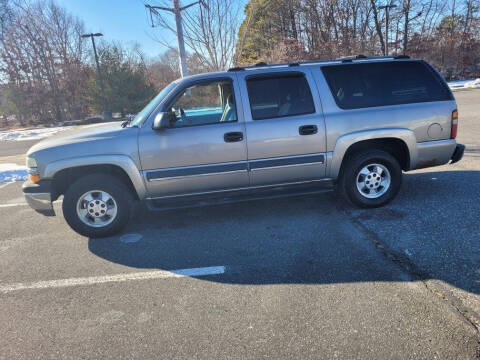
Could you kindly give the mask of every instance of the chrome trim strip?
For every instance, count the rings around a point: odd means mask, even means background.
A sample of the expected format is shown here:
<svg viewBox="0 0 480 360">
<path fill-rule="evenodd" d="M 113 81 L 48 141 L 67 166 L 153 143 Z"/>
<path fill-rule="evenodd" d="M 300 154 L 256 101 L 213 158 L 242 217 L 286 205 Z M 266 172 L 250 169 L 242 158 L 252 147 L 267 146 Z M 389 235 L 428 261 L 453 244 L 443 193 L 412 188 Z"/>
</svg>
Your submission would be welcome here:
<svg viewBox="0 0 480 360">
<path fill-rule="evenodd" d="M 163 169 L 147 171 L 146 174 L 147 181 L 160 180 L 167 178 L 175 178 L 196 176 L 203 175 L 213 175 L 221 173 L 226 173 L 240 171 L 247 171 L 247 161 L 241 161 L 243 162 L 220 164 L 218 164 L 195 166 Z"/>
<path fill-rule="evenodd" d="M 274 169 L 281 169 L 281 168 L 302 166 L 315 165 L 322 164 L 322 162 L 310 162 L 308 163 L 299 163 L 288 165 L 269 166 L 265 167 L 257 168 L 251 168 L 252 173 L 253 172 L 261 170 Z"/>
<path fill-rule="evenodd" d="M 201 177 L 215 175 L 233 174 L 234 173 L 247 172 L 246 168 L 245 170 L 240 170 L 226 171 L 218 172 L 204 173 L 192 175 L 178 176 L 166 177 L 152 178 L 148 180 L 149 182 L 158 181 L 166 181 L 178 179 L 185 179 L 197 177 Z"/>
<path fill-rule="evenodd" d="M 238 188 L 217 190 L 211 191 L 198 192 L 182 194 L 167 195 L 163 196 L 155 197 L 149 197 L 145 200 L 153 200 L 174 198 L 181 197 L 185 197 L 211 194 L 229 192 L 235 192 L 240 191 L 261 189 L 268 188 L 272 188 L 286 186 L 307 184 L 310 183 L 316 183 L 332 181 L 334 179 L 328 178 L 312 180 L 305 181 L 284 183 L 265 185 L 256 186 L 252 187 L 244 187 Z"/>
<path fill-rule="evenodd" d="M 228 163 L 170 168 L 154 170 L 147 170 L 143 172 L 148 182 L 169 179 L 174 179 L 222 174 L 226 174 L 244 171 L 255 171 L 263 169 L 289 167 L 304 165 L 323 164 L 325 161 L 325 154 L 309 154 L 307 155 L 292 156 L 264 159 L 258 159 Z"/>
<path fill-rule="evenodd" d="M 319 163 L 323 164 L 325 157 L 323 154 L 308 154 L 310 155 L 291 156 L 278 158 L 264 159 L 253 160 L 249 160 L 251 170 L 252 169 L 278 167 L 298 165 L 303 165 L 315 163 Z"/>
</svg>

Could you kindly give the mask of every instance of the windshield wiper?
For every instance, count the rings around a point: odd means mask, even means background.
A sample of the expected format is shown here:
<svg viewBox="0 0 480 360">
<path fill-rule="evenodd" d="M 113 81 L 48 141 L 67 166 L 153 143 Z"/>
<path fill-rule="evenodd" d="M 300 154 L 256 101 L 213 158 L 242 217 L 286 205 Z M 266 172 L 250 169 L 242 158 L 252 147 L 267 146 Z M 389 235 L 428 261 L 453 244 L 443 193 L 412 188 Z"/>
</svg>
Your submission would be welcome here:
<svg viewBox="0 0 480 360">
<path fill-rule="evenodd" d="M 129 116 L 128 119 L 121 123 L 123 124 L 121 124 L 122 128 L 128 127 L 127 126 L 132 122 L 134 118 L 134 116 Z M 137 125 L 133 126 L 136 127 L 137 127 Z"/>
</svg>

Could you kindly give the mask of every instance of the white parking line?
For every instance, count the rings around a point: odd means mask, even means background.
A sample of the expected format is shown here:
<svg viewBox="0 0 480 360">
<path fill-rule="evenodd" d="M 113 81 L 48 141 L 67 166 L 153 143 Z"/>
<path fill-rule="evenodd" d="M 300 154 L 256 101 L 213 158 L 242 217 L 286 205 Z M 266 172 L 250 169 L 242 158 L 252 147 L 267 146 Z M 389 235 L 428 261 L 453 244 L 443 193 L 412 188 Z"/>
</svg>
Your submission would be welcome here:
<svg viewBox="0 0 480 360">
<path fill-rule="evenodd" d="M 14 183 L 16 182 L 8 182 L 6 183 L 5 183 L 1 185 L 0 184 L 0 189 L 4 188 L 9 185 Z"/>
<path fill-rule="evenodd" d="M 4 285 L 0 285 L 0 292 L 5 293 L 22 290 L 35 289 L 41 289 L 90 285 L 113 282 L 123 282 L 133 280 L 164 279 L 169 278 L 194 277 L 210 275 L 223 274 L 226 270 L 226 266 L 216 266 L 210 267 L 184 269 L 167 271 L 161 270 L 146 272 L 131 273 L 114 275 L 87 277 L 74 278 L 54 280 L 33 282 L 31 283 L 17 283 Z"/>
<path fill-rule="evenodd" d="M 29 204 L 25 202 L 21 202 L 21 203 L 2 204 L 0 204 L 0 208 L 12 207 L 21 206 L 26 206 Z M 62 200 L 57 200 L 53 202 L 53 204 L 57 204 L 62 202 Z"/>
<path fill-rule="evenodd" d="M 23 206 L 28 205 L 26 202 L 24 203 L 18 203 L 4 204 L 0 204 L 0 208 L 11 207 L 19 206 Z"/>
</svg>

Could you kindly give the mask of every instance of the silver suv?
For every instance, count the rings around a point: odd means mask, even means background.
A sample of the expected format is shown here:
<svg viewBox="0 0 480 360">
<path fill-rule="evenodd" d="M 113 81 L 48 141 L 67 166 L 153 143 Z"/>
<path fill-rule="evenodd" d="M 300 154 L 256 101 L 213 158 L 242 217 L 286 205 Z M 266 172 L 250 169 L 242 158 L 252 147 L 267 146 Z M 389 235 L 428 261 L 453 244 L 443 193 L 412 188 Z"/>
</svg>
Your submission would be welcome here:
<svg viewBox="0 0 480 360">
<path fill-rule="evenodd" d="M 263 63 L 248 67 L 234 68 L 226 72 L 201 74 L 175 81 L 166 87 L 130 122 L 86 126 L 40 142 L 30 149 L 27 156 L 30 177 L 23 188 L 28 204 L 45 215 L 54 215 L 52 201 L 63 195 L 63 214 L 69 225 L 80 234 L 92 237 L 109 236 L 118 232 L 128 223 L 134 201 L 142 201 L 155 210 L 322 191 L 334 187 L 355 205 L 368 208 L 385 205 L 395 197 L 401 185 L 402 172 L 460 161 L 465 147 L 455 142 L 458 117 L 454 97 L 442 77 L 426 62 L 405 57 L 368 58 L 358 56 L 338 60 L 268 65 Z"/>
</svg>

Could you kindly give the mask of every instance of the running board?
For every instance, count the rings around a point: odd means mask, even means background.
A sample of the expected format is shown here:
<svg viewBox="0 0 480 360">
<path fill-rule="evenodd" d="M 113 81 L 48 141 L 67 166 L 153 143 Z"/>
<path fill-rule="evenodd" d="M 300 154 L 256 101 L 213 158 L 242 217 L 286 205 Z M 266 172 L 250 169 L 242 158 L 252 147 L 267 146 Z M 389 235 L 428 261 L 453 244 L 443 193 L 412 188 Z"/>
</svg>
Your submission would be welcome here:
<svg viewBox="0 0 480 360">
<path fill-rule="evenodd" d="M 173 197 L 153 199 L 146 199 L 147 208 L 152 211 L 162 211 L 175 209 L 199 207 L 226 204 L 240 202 L 298 196 L 302 196 L 329 192 L 335 189 L 332 181 L 323 181 L 297 185 L 279 186 L 266 188 L 229 191 L 224 191 L 216 193 L 197 195 Z"/>
</svg>

